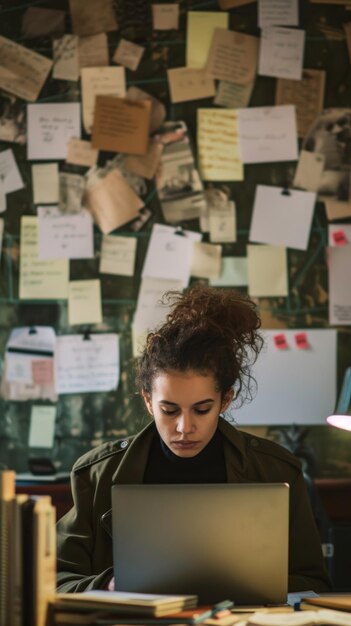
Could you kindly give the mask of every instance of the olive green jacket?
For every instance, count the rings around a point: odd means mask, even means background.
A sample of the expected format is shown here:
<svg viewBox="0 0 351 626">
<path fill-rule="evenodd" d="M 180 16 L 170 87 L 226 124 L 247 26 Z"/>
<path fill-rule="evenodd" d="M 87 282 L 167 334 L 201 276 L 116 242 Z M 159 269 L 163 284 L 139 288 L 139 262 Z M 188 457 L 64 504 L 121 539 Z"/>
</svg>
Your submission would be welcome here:
<svg viewBox="0 0 351 626">
<path fill-rule="evenodd" d="M 111 529 L 111 486 L 116 483 L 127 484 L 142 484 L 151 443 L 155 432 L 153 421 L 135 437 L 104 444 L 82 456 L 72 468 L 71 484 L 74 506 L 57 524 L 58 550 L 58 592 L 74 592 L 105 587 L 113 575 Z M 289 591 L 306 590 L 312 589 L 317 592 L 329 591 L 330 586 L 324 565 L 318 531 L 314 521 L 304 480 L 299 461 L 285 449 L 273 442 L 240 432 L 220 417 L 219 428 L 224 440 L 224 452 L 228 482 L 287 482 L 290 486 L 289 574 Z"/>
</svg>

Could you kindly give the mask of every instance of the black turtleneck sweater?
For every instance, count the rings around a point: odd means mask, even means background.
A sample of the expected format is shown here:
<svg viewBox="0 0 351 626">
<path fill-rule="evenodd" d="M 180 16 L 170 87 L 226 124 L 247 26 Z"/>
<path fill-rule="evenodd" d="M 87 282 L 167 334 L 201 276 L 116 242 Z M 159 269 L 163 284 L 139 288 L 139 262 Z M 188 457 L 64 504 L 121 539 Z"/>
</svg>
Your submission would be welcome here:
<svg viewBox="0 0 351 626">
<path fill-rule="evenodd" d="M 219 483 L 223 483 L 227 482 L 227 478 L 223 448 L 222 435 L 217 430 L 208 444 L 200 453 L 193 457 L 187 458 L 180 457 L 174 454 L 166 445 L 157 432 L 155 435 L 151 447 L 144 475 L 144 484 L 148 484 Z"/>
</svg>

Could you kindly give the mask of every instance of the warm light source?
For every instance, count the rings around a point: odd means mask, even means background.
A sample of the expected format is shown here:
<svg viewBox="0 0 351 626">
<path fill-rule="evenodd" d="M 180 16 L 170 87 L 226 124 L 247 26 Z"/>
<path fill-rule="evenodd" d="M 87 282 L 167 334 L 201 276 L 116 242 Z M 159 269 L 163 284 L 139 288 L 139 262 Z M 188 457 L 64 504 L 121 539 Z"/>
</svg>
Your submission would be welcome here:
<svg viewBox="0 0 351 626">
<path fill-rule="evenodd" d="M 331 425 L 343 429 L 351 431 L 351 367 L 347 367 L 344 378 L 335 413 L 327 418 L 327 422 Z"/>
</svg>

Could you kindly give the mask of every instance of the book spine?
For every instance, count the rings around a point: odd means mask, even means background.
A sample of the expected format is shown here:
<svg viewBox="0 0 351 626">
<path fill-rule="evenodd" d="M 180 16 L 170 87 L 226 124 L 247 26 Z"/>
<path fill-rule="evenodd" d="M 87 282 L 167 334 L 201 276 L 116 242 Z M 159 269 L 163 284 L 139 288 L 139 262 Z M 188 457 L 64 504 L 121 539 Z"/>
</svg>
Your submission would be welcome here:
<svg viewBox="0 0 351 626">
<path fill-rule="evenodd" d="M 9 593 L 10 583 L 10 553 L 12 521 L 11 517 L 12 507 L 12 502 L 15 496 L 15 472 L 8 470 L 2 470 L 0 473 L 0 626 L 6 626 L 10 623 L 9 619 L 11 598 Z"/>
<path fill-rule="evenodd" d="M 33 511 L 33 550 L 34 554 L 33 563 L 34 597 L 34 622 L 35 626 L 46 626 L 49 607 L 49 603 L 54 599 L 56 590 L 56 519 L 55 508 L 51 502 L 51 498 L 47 497 L 41 497 L 36 501 Z"/>
</svg>

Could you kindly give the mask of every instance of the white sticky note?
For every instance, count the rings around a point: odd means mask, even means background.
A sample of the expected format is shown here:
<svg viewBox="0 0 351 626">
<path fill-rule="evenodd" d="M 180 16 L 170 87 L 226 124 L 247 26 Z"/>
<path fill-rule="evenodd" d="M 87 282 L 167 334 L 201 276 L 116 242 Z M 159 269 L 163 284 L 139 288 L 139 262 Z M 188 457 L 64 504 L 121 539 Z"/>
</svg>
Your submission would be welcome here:
<svg viewBox="0 0 351 626">
<path fill-rule="evenodd" d="M 273 107 L 255 107 L 238 110 L 239 136 L 240 151 L 242 163 L 253 163 L 298 160 L 298 143 L 296 123 L 295 108 L 293 105 L 280 105 Z"/>
<path fill-rule="evenodd" d="M 56 207 L 38 207 L 38 255 L 40 259 L 79 259 L 92 258 L 94 254 L 93 231 L 93 223 L 91 215 L 86 209 L 82 209 L 79 213 L 73 214 L 67 214 L 63 213 Z"/>
<path fill-rule="evenodd" d="M 262 29 L 260 45 L 258 75 L 297 80 L 301 80 L 302 76 L 305 38 L 305 30 L 294 29 L 272 26 Z"/>
<path fill-rule="evenodd" d="M 67 154 L 68 144 L 72 137 L 76 137 L 80 138 L 80 102 L 65 103 L 31 104 L 27 106 L 27 129 L 28 134 L 27 145 L 27 158 L 30 160 L 46 160 L 65 159 Z"/>
<path fill-rule="evenodd" d="M 53 448 L 54 443 L 56 412 L 56 406 L 34 406 L 31 407 L 31 411 L 29 435 L 29 440 L 28 442 L 29 448 Z"/>
<path fill-rule="evenodd" d="M 258 24 L 260 29 L 270 26 L 297 26 L 299 22 L 298 8 L 298 0 L 279 0 L 279 2 L 276 0 L 258 0 Z"/>
</svg>

